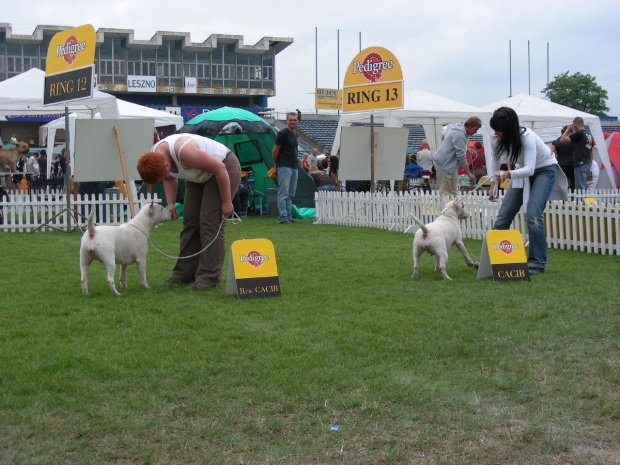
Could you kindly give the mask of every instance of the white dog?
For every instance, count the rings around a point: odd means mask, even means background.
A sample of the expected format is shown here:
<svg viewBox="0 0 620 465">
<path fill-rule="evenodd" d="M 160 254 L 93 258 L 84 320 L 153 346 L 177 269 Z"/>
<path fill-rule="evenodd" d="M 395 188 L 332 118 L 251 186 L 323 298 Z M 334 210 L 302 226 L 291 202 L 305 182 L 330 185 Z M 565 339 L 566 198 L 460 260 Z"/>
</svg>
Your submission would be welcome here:
<svg viewBox="0 0 620 465">
<path fill-rule="evenodd" d="M 414 235 L 413 246 L 413 270 L 412 279 L 418 276 L 419 258 L 423 251 L 435 256 L 435 270 L 440 272 L 445 280 L 451 280 L 446 271 L 446 266 L 448 258 L 448 250 L 455 245 L 464 257 L 468 266 L 473 266 L 473 263 L 462 241 L 462 236 L 458 220 L 467 218 L 468 214 L 464 209 L 462 204 L 456 201 L 452 201 L 447 203 L 444 210 L 435 221 L 426 225 L 416 217 L 411 215 L 420 228 Z"/>
<path fill-rule="evenodd" d="M 95 258 L 104 264 L 107 272 L 107 282 L 113 295 L 120 295 L 115 286 L 115 276 L 116 264 L 121 264 L 120 283 L 121 288 L 126 288 L 126 270 L 128 265 L 136 263 L 137 265 L 140 282 L 143 288 L 149 288 L 146 278 L 146 258 L 148 250 L 150 232 L 156 225 L 171 221 L 171 212 L 158 204 L 150 203 L 143 205 L 139 213 L 127 223 L 117 226 L 94 226 L 93 217 L 95 210 L 94 205 L 88 219 L 88 228 L 81 240 L 80 257 L 81 279 L 82 293 L 88 296 L 88 286 L 87 273 L 90 265 Z"/>
</svg>

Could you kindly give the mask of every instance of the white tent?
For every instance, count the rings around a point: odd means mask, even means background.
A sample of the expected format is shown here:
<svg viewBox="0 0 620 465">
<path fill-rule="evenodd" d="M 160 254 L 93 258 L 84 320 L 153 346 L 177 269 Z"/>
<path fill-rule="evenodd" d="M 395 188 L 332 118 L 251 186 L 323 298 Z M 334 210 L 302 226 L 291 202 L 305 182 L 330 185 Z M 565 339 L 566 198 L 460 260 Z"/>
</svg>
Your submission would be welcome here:
<svg viewBox="0 0 620 465">
<path fill-rule="evenodd" d="M 155 127 L 171 126 L 174 125 L 177 131 L 185 124 L 182 116 L 173 114 L 163 111 L 154 109 L 141 105 L 118 99 L 117 98 L 117 103 L 121 119 L 122 118 L 153 118 L 155 121 Z"/>
<path fill-rule="evenodd" d="M 572 122 L 575 117 L 582 117 L 596 143 L 596 147 L 600 160 L 607 169 L 601 171 L 601 176 L 606 173 L 612 185 L 617 188 L 605 142 L 599 117 L 548 101 L 544 99 L 525 94 L 519 94 L 484 106 L 481 108 L 492 113 L 495 109 L 502 107 L 512 108 L 518 115 L 520 125 L 531 129 L 540 135 L 545 128 L 556 127 L 561 127 Z M 487 146 L 489 133 L 483 131 L 483 137 Z"/>
<path fill-rule="evenodd" d="M 154 119 L 154 128 L 174 125 L 177 132 L 184 124 L 183 118 L 180 116 L 118 99 L 116 101 L 121 119 Z M 65 129 L 65 118 L 61 117 L 46 124 L 40 127 L 39 132 L 39 139 L 42 144 L 46 143 L 47 152 L 51 154 L 54 147 L 56 130 Z M 75 134 L 75 119 L 90 118 L 84 114 L 76 113 L 70 113 L 69 118 L 70 130 L 72 134 Z M 70 139 L 70 153 L 73 154 L 75 136 Z M 48 173 L 51 166 L 52 157 L 48 157 Z M 102 117 L 99 113 L 94 117 Z"/>
<path fill-rule="evenodd" d="M 70 112 L 85 118 L 94 118 L 98 115 L 103 118 L 116 119 L 120 117 L 116 98 L 112 95 L 93 89 L 93 97 L 84 99 L 44 106 L 44 92 L 45 72 L 39 69 L 34 68 L 7 80 L 0 82 L 0 120 L 7 120 L 7 117 L 16 116 L 64 114 L 66 106 Z M 47 172 L 49 173 L 52 159 L 50 149 L 49 152 Z"/>
<path fill-rule="evenodd" d="M 77 113 L 91 119 L 97 112 L 104 118 L 118 118 L 119 114 L 116 99 L 113 95 L 107 94 L 94 89 L 92 98 L 77 100 L 65 103 L 43 106 L 45 71 L 34 68 L 7 80 L 0 82 L 0 120 L 7 120 L 7 116 L 42 115 L 64 113 L 66 105 L 70 112 Z"/>
<path fill-rule="evenodd" d="M 376 110 L 372 112 L 376 124 L 382 124 L 386 127 L 401 127 L 405 124 L 417 124 L 423 127 L 427 139 L 431 147 L 431 151 L 435 152 L 441 143 L 443 126 L 452 123 L 463 122 L 472 115 L 480 118 L 485 126 L 489 128 L 490 112 L 470 105 L 442 97 L 416 89 L 407 93 L 405 100 L 405 109 L 391 110 Z M 366 124 L 370 123 L 371 112 L 341 114 L 333 145 L 332 152 L 336 153 L 340 145 L 341 127 L 346 126 L 351 126 L 355 123 L 361 123 Z"/>
</svg>

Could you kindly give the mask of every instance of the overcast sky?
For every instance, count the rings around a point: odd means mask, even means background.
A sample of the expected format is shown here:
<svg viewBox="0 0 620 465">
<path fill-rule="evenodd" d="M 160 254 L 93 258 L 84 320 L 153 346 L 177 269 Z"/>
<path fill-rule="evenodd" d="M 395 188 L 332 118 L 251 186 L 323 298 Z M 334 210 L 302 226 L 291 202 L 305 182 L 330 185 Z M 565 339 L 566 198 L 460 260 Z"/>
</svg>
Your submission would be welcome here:
<svg viewBox="0 0 620 465">
<path fill-rule="evenodd" d="M 316 69 L 315 28 L 318 28 L 318 87 L 341 88 L 347 66 L 360 49 L 360 32 L 362 49 L 378 45 L 390 50 L 400 62 L 403 71 L 405 91 L 415 88 L 476 106 L 487 104 L 510 95 L 509 40 L 512 44 L 512 94 L 527 93 L 540 97 L 547 82 L 547 44 L 549 44 L 549 79 L 565 72 L 591 74 L 608 93 L 607 105 L 612 116 L 620 116 L 620 0 L 593 0 L 589 2 L 569 0 L 440 0 L 428 1 L 406 0 L 377 0 L 288 2 L 268 0 L 211 1 L 115 0 L 98 1 L 84 0 L 21 0 L 3 8 L 1 21 L 10 24 L 14 34 L 31 34 L 37 25 L 79 26 L 90 23 L 95 29 L 104 28 L 134 29 L 136 39 L 149 39 L 158 31 L 190 32 L 192 42 L 202 42 L 212 34 L 242 35 L 246 44 L 253 45 L 263 37 L 291 37 L 295 42 L 276 56 L 276 97 L 269 98 L 269 105 L 280 111 L 299 109 L 304 112 L 314 112 L 314 89 L 316 85 Z M 530 54 L 530 69 L 528 78 L 528 39 Z"/>
</svg>

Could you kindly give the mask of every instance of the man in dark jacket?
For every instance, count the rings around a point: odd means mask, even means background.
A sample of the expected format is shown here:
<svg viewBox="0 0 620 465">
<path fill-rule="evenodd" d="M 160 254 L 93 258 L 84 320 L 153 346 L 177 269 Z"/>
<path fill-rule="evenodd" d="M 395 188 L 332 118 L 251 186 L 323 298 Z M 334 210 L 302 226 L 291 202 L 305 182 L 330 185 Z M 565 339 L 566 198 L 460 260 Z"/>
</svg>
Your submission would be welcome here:
<svg viewBox="0 0 620 465">
<path fill-rule="evenodd" d="M 565 142 L 569 141 L 573 143 L 574 186 L 575 190 L 586 190 L 586 185 L 587 177 L 591 164 L 591 155 L 586 148 L 588 141 L 588 137 L 585 131 L 584 120 L 580 117 L 576 117 L 573 121 L 573 123 L 568 125 L 561 137 L 561 141 Z"/>
</svg>

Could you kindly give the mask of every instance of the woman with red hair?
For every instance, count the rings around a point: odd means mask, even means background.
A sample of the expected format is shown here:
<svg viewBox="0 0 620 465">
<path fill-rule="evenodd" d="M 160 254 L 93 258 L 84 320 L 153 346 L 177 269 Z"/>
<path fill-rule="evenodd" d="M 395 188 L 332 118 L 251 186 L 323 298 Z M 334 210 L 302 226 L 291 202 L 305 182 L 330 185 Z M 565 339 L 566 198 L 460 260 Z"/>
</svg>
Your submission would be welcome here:
<svg viewBox="0 0 620 465">
<path fill-rule="evenodd" d="M 175 206 L 179 178 L 186 181 L 183 215 L 183 226 L 180 236 L 180 257 L 186 257 L 195 254 L 212 242 L 208 249 L 196 256 L 177 260 L 171 276 L 164 284 L 180 284 L 191 283 L 186 290 L 200 290 L 218 286 L 221 281 L 222 267 L 225 256 L 225 229 L 222 221 L 233 214 L 234 210 L 232 199 L 240 183 L 241 171 L 238 159 L 226 146 L 211 139 L 193 134 L 175 134 L 162 139 L 153 146 L 152 151 L 141 156 L 138 162 L 137 168 L 143 181 L 148 184 L 163 183 L 166 200 L 173 219 L 179 218 Z"/>
</svg>

